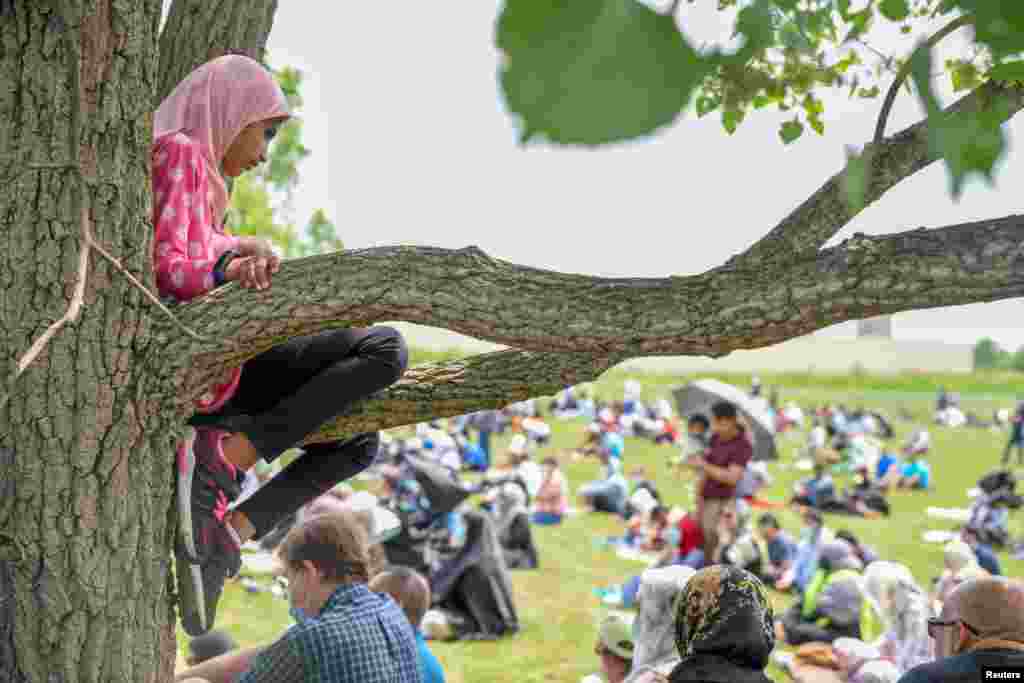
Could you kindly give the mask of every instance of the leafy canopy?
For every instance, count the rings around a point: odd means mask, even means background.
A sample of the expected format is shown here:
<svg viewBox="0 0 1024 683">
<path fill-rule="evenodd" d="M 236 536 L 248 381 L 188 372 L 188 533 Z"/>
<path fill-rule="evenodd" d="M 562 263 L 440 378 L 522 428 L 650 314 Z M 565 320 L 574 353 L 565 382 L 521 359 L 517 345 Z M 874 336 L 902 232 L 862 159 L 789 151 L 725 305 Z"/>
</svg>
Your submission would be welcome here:
<svg viewBox="0 0 1024 683">
<path fill-rule="evenodd" d="M 843 91 L 853 98 L 872 100 L 887 90 L 912 52 L 911 80 L 929 115 L 930 142 L 946 161 L 953 193 L 957 195 L 972 172 L 991 180 L 993 168 L 1006 144 L 997 111 L 986 110 L 953 118 L 941 116 L 932 87 L 932 46 L 912 50 L 957 17 L 972 24 L 973 44 L 962 58 L 945 60 L 944 68 L 956 92 L 972 89 L 989 80 L 1024 84 L 1024 0 L 716 0 L 723 21 L 731 22 L 735 45 L 695 49 L 697 36 L 687 35 L 686 8 L 698 1 L 675 2 L 661 11 L 638 0 L 506 0 L 497 23 L 496 42 L 503 56 L 498 76 L 509 112 L 517 119 L 522 143 L 539 140 L 568 145 L 598 145 L 646 137 L 669 125 L 692 106 L 700 118 L 718 111 L 725 130 L 731 135 L 751 112 L 771 107 L 788 114 L 778 133 L 783 144 L 792 144 L 809 129 L 823 135 L 824 91 Z M 888 56 L 872 45 L 872 36 L 889 26 L 906 36 L 906 54 Z"/>
</svg>

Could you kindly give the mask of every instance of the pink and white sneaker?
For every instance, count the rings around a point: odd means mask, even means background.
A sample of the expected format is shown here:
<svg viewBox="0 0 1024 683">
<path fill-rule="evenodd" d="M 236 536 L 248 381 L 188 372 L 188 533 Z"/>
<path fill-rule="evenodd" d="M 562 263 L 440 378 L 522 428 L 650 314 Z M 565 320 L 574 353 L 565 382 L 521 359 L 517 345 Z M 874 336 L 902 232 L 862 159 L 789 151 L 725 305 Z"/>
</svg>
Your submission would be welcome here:
<svg viewBox="0 0 1024 683">
<path fill-rule="evenodd" d="M 191 636 L 199 636 L 213 627 L 217 605 L 225 579 L 237 575 L 242 565 L 238 537 L 225 521 L 229 503 L 238 497 L 240 490 L 234 467 L 224 458 L 220 443 L 227 433 L 221 431 L 188 427 L 184 440 L 177 449 L 178 480 L 177 485 L 179 531 L 175 549 L 179 602 L 183 628 Z"/>
</svg>

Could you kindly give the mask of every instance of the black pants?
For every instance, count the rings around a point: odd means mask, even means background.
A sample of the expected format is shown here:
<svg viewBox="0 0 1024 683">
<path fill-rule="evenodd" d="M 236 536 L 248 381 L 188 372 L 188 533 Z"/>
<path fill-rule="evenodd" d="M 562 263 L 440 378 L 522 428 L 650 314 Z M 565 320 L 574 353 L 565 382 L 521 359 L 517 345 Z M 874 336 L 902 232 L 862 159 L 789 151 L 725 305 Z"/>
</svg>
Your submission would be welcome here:
<svg viewBox="0 0 1024 683">
<path fill-rule="evenodd" d="M 393 384 L 402 376 L 408 364 L 408 352 L 401 334 L 388 326 L 354 329 L 336 329 L 290 340 L 245 362 L 236 394 L 218 413 L 192 416 L 188 424 L 201 427 L 216 427 L 247 436 L 263 460 L 270 462 L 358 401 Z M 340 442 L 315 443 L 303 447 L 304 455 L 296 459 L 238 507 L 255 527 L 257 539 L 272 529 L 277 522 L 336 485 L 371 466 L 379 450 L 378 433 L 364 433 Z"/>
<path fill-rule="evenodd" d="M 861 638 L 859 623 L 855 623 L 848 626 L 836 626 L 822 627 L 813 622 L 803 621 L 801 614 L 801 606 L 799 601 L 793 605 L 782 615 L 782 622 L 785 628 L 786 640 L 789 645 L 796 646 L 811 642 L 820 642 L 831 643 L 839 637 Z"/>
</svg>

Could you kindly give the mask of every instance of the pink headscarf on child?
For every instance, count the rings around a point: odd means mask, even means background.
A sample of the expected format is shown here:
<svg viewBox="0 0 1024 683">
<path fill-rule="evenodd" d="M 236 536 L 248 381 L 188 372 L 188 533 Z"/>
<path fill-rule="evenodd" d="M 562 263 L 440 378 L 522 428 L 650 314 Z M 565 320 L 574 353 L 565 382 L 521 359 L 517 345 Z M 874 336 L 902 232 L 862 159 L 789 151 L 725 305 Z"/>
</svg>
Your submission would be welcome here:
<svg viewBox="0 0 1024 683">
<path fill-rule="evenodd" d="M 227 188 L 219 170 L 224 158 L 234 139 L 249 125 L 264 120 L 290 116 L 287 100 L 270 72 L 256 61 L 243 55 L 226 55 L 203 64 L 186 77 L 161 104 L 154 116 L 153 133 L 155 141 L 168 134 L 182 132 L 199 144 L 206 166 L 212 196 L 210 201 L 214 227 L 220 229 L 228 203 Z"/>
</svg>

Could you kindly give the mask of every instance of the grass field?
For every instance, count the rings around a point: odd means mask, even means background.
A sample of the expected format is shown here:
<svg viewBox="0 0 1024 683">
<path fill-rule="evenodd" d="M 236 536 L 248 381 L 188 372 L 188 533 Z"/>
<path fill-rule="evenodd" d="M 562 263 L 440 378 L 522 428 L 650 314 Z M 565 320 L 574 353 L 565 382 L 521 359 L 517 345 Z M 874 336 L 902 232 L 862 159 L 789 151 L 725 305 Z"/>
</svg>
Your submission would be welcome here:
<svg viewBox="0 0 1024 683">
<path fill-rule="evenodd" d="M 595 540 L 621 531 L 622 523 L 607 515 L 574 516 L 558 527 L 535 527 L 535 537 L 541 553 L 541 570 L 512 573 L 521 631 L 516 637 L 493 643 L 432 644 L 450 683 L 477 682 L 575 681 L 597 669 L 593 653 L 594 627 L 605 611 L 591 589 L 619 582 L 642 569 L 642 565 L 617 558 L 612 552 L 597 547 Z M 906 563 L 923 585 L 941 570 L 941 546 L 921 542 L 923 530 L 949 528 L 949 523 L 925 517 L 926 506 L 967 507 L 966 490 L 997 463 L 1006 438 L 1004 433 L 971 429 L 952 430 L 932 427 L 933 491 L 895 493 L 890 497 L 894 515 L 878 522 L 830 515 L 828 523 L 833 529 L 848 528 L 887 558 Z M 930 413 L 935 384 L 890 382 L 880 386 L 870 377 L 860 384 L 830 379 L 817 388 L 809 379 L 781 385 L 783 400 L 793 399 L 805 405 L 845 402 L 891 412 L 902 406 L 923 422 Z M 265 593 L 249 595 L 236 584 L 227 587 L 217 623 L 245 646 L 269 642 L 290 623 L 286 603 Z M 670 503 L 683 504 L 687 498 L 682 480 L 674 478 L 664 462 L 674 450 L 635 439 L 627 440 L 626 467 L 644 465 Z M 993 382 L 960 378 L 960 385 L 947 381 L 947 388 L 965 393 L 965 409 L 990 417 L 993 407 L 1012 407 L 1016 391 L 1024 388 L 1024 382 L 1000 387 Z M 769 467 L 776 481 L 764 496 L 780 500 L 804 474 L 788 466 L 805 436 L 780 437 L 781 460 Z M 540 455 L 557 454 L 579 443 L 583 423 L 553 421 L 553 441 Z M 682 377 L 635 375 L 644 382 L 645 399 L 667 394 L 671 387 L 687 381 Z M 598 464 L 590 462 L 564 464 L 573 489 L 598 475 Z M 613 370 L 594 386 L 600 396 L 620 397 L 625 374 Z M 1006 575 L 1019 576 L 1024 565 L 1002 553 L 999 557 Z M 799 534 L 797 515 L 785 509 L 780 515 L 786 529 Z M 921 423 L 894 421 L 899 440 Z M 508 433 L 496 441 L 499 451 L 509 439 Z M 777 607 L 786 606 L 787 597 L 777 595 Z M 187 641 L 179 630 L 179 646 L 183 652 Z M 1020 521 L 1013 519 L 1014 534 L 1021 532 Z M 781 673 L 771 670 L 774 680 L 785 680 Z M 773 378 L 763 377 L 767 386 Z"/>
</svg>

